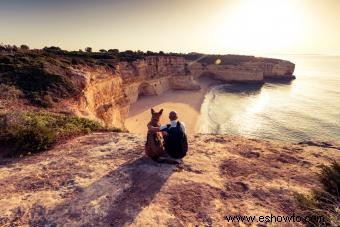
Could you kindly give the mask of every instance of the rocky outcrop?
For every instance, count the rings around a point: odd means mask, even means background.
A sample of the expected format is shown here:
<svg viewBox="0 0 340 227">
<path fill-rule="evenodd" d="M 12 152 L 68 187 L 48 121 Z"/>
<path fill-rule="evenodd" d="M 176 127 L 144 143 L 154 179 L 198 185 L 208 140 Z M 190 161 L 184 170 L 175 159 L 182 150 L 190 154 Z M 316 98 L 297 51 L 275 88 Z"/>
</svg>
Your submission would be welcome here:
<svg viewBox="0 0 340 227">
<path fill-rule="evenodd" d="M 261 60 L 253 62 L 248 62 L 238 65 L 218 65 L 214 64 L 208 65 L 197 63 L 190 64 L 188 67 L 190 71 L 194 76 L 196 78 L 201 77 L 202 75 L 211 77 L 227 82 L 263 83 L 267 78 L 276 79 L 294 79 L 293 72 L 294 74 L 295 65 L 289 61 L 279 60 L 271 61 Z"/>
<path fill-rule="evenodd" d="M 340 160 L 340 153 L 336 149 L 271 141 L 272 142 L 233 136 L 211 135 L 197 135 L 189 136 L 189 151 L 182 164 L 178 166 L 156 163 L 144 156 L 144 148 L 145 138 L 136 135 L 123 133 L 96 133 L 74 139 L 49 151 L 17 160 L 12 163 L 0 162 L 0 226 L 214 226 L 265 225 L 265 223 L 236 223 L 228 222 L 226 217 L 234 215 L 275 215 L 288 216 L 297 215 L 297 205 L 294 193 L 308 193 L 311 189 L 321 187 L 317 176 L 323 163 L 328 166 L 332 159 Z M 293 226 L 303 225 L 301 221 Z"/>
<path fill-rule="evenodd" d="M 287 61 L 281 61 L 277 64 L 271 65 L 269 65 L 269 69 L 264 71 L 264 76 L 268 78 L 272 77 L 273 78 L 288 78 L 290 77 L 295 78 L 293 75 L 295 68 L 295 64 L 292 63 Z"/>
<path fill-rule="evenodd" d="M 263 83 L 266 77 L 271 77 L 286 78 L 291 77 L 294 71 L 294 64 L 286 61 L 277 60 L 268 62 L 264 60 L 237 65 L 217 65 L 215 64 L 205 65 L 198 62 L 191 62 L 182 57 L 172 56 L 151 56 L 144 59 L 133 62 L 119 62 L 116 72 L 123 80 L 124 91 L 131 103 L 136 102 L 140 95 L 158 95 L 170 89 L 182 89 L 193 90 L 201 88 L 196 80 L 202 76 L 206 76 L 226 82 L 230 82 Z"/>
<path fill-rule="evenodd" d="M 136 81 L 147 80 L 151 80 L 166 77 L 176 76 L 184 74 L 184 65 L 187 63 L 183 57 L 167 56 L 150 56 L 143 59 L 132 62 L 122 62 L 118 63 L 117 68 L 117 72 L 123 78 L 124 83 L 128 83 Z"/>
<path fill-rule="evenodd" d="M 266 78 L 291 78 L 294 71 L 294 64 L 287 61 L 272 59 L 268 60 L 264 59 L 259 59 L 253 62 L 247 62 L 240 65 L 223 65 L 213 64 L 207 65 L 197 62 L 191 62 L 182 57 L 174 56 L 151 56 L 131 62 L 119 62 L 116 66 L 115 70 L 98 67 L 79 66 L 75 68 L 71 68 L 70 76 L 73 80 L 82 90 L 82 95 L 73 107 L 72 112 L 79 116 L 85 117 L 96 120 L 109 127 L 124 127 L 123 123 L 128 113 L 130 104 L 136 102 L 140 96 L 157 95 L 161 94 L 170 89 L 179 90 L 194 90 L 201 89 L 197 79 L 204 76 L 228 82 L 263 83 Z M 61 109 L 71 109 L 69 102 Z"/>
<path fill-rule="evenodd" d="M 171 88 L 170 81 L 168 80 L 172 77 L 162 77 L 164 78 L 152 79 L 145 79 L 139 78 L 140 80 L 132 82 L 133 83 L 124 83 L 123 88 L 124 92 L 128 99 L 130 103 L 133 103 L 137 101 L 139 96 L 143 96 L 158 95 L 163 93 Z"/>
<path fill-rule="evenodd" d="M 194 78 L 193 76 L 183 75 L 185 76 L 177 76 L 169 78 L 170 86 L 172 89 L 177 90 L 198 90 L 201 88 L 199 84 Z"/>
<path fill-rule="evenodd" d="M 122 78 L 113 72 L 104 68 L 98 67 L 99 68 L 85 67 L 80 67 L 76 68 L 72 68 L 72 72 L 71 76 L 78 85 L 78 87 L 82 88 L 82 95 L 73 104 L 67 103 L 62 103 L 62 110 L 69 109 L 77 116 L 84 117 L 98 121 L 107 127 L 118 127 L 123 128 L 124 126 L 123 122 L 127 116 L 130 104 L 129 101 L 124 93 L 122 82 Z"/>
<path fill-rule="evenodd" d="M 158 95 L 172 88 L 173 83 L 171 78 L 184 75 L 184 67 L 186 63 L 185 59 L 182 57 L 160 56 L 151 56 L 144 59 L 131 62 L 120 62 L 117 66 L 116 73 L 122 78 L 123 82 L 123 86 L 124 92 L 131 104 L 132 103 L 136 102 L 139 96 Z"/>
<path fill-rule="evenodd" d="M 213 65 L 215 64 L 205 66 L 199 63 L 193 63 L 188 66 L 190 72 L 196 79 L 202 76 L 206 76 L 226 82 L 241 82 L 250 83 L 248 82 L 262 83 L 264 79 L 263 71 L 257 68 L 247 67 L 228 65 Z"/>
<path fill-rule="evenodd" d="M 275 62 L 267 62 L 264 60 L 257 62 L 249 62 L 245 63 L 240 67 L 244 67 L 251 68 L 254 70 L 258 70 L 262 72 L 263 74 L 264 79 L 268 78 L 277 79 L 293 79 L 295 78 L 293 74 L 295 69 L 295 64 L 291 63 L 292 62 L 282 60 L 278 60 Z"/>
</svg>

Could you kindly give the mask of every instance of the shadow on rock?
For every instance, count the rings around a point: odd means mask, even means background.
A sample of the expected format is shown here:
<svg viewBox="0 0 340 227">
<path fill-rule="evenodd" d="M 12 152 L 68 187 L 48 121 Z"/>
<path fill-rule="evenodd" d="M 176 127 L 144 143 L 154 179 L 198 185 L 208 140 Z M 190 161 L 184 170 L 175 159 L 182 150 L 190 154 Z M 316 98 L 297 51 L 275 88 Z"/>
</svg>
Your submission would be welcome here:
<svg viewBox="0 0 340 227">
<path fill-rule="evenodd" d="M 85 188 L 76 188 L 73 198 L 65 200 L 63 203 L 46 212 L 39 212 L 40 218 L 36 214 L 30 224 L 37 226 L 46 226 L 69 225 L 77 226 L 81 225 L 92 226 L 122 226 L 126 224 L 131 223 L 142 209 L 150 204 L 153 199 L 161 189 L 164 184 L 172 173 L 176 166 L 156 163 L 145 157 L 142 157 L 135 160 L 128 162 L 107 174 L 92 184 Z"/>
</svg>

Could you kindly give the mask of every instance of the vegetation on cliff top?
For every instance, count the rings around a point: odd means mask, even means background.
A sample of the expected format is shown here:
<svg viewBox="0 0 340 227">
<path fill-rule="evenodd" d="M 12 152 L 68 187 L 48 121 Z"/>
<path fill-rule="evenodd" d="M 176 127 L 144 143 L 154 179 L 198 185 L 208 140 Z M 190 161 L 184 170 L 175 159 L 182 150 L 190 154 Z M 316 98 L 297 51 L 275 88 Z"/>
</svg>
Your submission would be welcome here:
<svg viewBox="0 0 340 227">
<path fill-rule="evenodd" d="M 102 127 L 99 123 L 83 118 L 73 116 L 43 112 L 17 112 L 15 113 L 4 113 L 0 114 L 0 151 L 2 150 L 8 156 L 15 156 L 42 151 L 47 149 L 59 141 L 62 141 L 75 136 L 84 134 L 95 131 L 120 131 L 120 129 L 112 128 L 110 129 Z"/>
<path fill-rule="evenodd" d="M 157 52 L 149 51 L 144 52 L 140 50 L 134 51 L 130 50 L 120 51 L 117 49 L 108 49 L 110 50 L 101 49 L 97 52 L 94 52 L 91 47 L 86 47 L 84 52 L 83 50 L 73 51 L 62 50 L 61 48 L 53 46 L 49 47 L 46 47 L 41 50 L 35 49 L 30 51 L 28 45 L 23 45 L 19 48 L 15 46 L 6 45 L 4 46 L 0 45 L 0 51 L 16 53 L 20 52 L 29 53 L 30 55 L 34 54 L 52 55 L 61 57 L 70 58 L 76 63 L 78 59 L 81 63 L 91 64 L 106 65 L 110 67 L 115 67 L 111 63 L 123 61 L 132 62 L 150 56 L 174 56 L 183 57 L 187 60 L 192 61 L 196 61 L 207 64 L 214 64 L 217 58 L 221 60 L 221 64 L 226 65 L 236 65 L 251 61 L 262 61 L 267 62 L 276 63 L 280 61 L 279 59 L 267 58 L 261 58 L 253 56 L 246 55 L 218 54 L 206 54 L 194 52 L 188 53 L 176 53 L 172 52 L 166 53 L 162 51 Z M 107 60 L 112 60 L 110 61 L 104 61 Z M 83 61 L 79 60 L 82 59 Z"/>
<path fill-rule="evenodd" d="M 79 95 L 79 90 L 73 83 L 70 79 L 66 77 L 61 74 L 50 72 L 45 68 L 41 67 L 27 67 L 4 73 L 0 77 L 0 83 L 4 85 L 10 86 L 14 86 L 15 88 L 23 93 L 25 98 L 32 104 L 37 105 L 43 107 L 52 107 L 54 102 L 58 102 L 60 99 L 67 98 L 74 96 Z"/>
</svg>

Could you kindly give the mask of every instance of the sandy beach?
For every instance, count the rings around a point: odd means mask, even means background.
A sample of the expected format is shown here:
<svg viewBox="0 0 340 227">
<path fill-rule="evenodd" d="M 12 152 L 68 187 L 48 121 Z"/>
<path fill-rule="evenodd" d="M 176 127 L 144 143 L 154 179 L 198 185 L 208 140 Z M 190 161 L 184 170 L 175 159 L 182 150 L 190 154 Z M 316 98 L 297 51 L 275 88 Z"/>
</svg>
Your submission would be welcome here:
<svg viewBox="0 0 340 227">
<path fill-rule="evenodd" d="M 161 124 L 165 124 L 169 121 L 168 117 L 168 113 L 173 110 L 177 111 L 179 116 L 179 120 L 185 123 L 186 129 L 188 134 L 195 133 L 200 114 L 200 108 L 205 96 L 209 89 L 214 83 L 213 81 L 209 80 L 201 80 L 200 84 L 202 88 L 199 90 L 190 91 L 176 90 L 170 90 L 160 95 L 156 96 L 148 96 L 139 98 L 138 102 L 132 104 L 130 110 L 129 115 L 125 122 L 126 128 L 132 133 L 143 134 L 147 134 L 147 129 L 146 124 L 150 121 L 151 117 L 150 111 L 152 107 L 155 111 L 164 110 L 161 120 Z"/>
</svg>

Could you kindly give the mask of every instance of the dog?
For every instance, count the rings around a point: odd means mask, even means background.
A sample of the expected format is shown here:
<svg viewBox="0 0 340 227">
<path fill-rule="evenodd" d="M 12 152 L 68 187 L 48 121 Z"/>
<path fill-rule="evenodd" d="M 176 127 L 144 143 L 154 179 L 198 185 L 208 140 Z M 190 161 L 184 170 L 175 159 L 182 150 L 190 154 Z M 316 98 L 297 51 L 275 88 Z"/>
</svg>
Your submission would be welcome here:
<svg viewBox="0 0 340 227">
<path fill-rule="evenodd" d="M 156 161 L 160 157 L 165 155 L 164 142 L 161 132 L 153 132 L 149 130 L 147 134 L 147 138 L 145 146 L 145 154 L 149 157 Z M 163 112 L 162 108 L 159 112 L 155 112 L 154 109 L 151 109 L 151 119 L 149 123 L 147 124 L 148 128 L 151 126 L 156 127 L 160 127 L 160 118 Z"/>
</svg>

